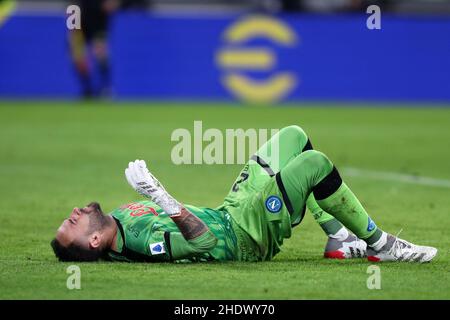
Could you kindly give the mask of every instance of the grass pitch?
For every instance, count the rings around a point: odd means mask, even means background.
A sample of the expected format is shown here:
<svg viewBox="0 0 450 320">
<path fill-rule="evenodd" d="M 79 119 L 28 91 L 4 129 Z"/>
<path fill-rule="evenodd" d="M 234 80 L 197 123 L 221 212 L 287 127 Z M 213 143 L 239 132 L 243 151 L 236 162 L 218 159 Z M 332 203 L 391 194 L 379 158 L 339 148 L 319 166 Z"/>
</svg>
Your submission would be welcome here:
<svg viewBox="0 0 450 320">
<path fill-rule="evenodd" d="M 202 120 L 204 128 L 279 128 L 292 124 L 300 124 L 310 136 L 315 148 L 326 153 L 339 168 L 351 167 L 365 170 L 384 171 L 450 180 L 450 108 L 365 108 L 311 105 L 274 107 L 259 107 L 218 104 L 182 104 L 43 103 L 2 102 L 0 108 L 0 299 L 446 299 L 450 299 L 449 263 L 450 187 L 428 186 L 400 181 L 348 176 L 343 171 L 343 177 L 360 199 L 379 226 L 395 234 L 402 228 L 402 238 L 421 244 L 436 246 L 439 250 L 436 260 L 424 265 L 395 263 L 381 264 L 381 290 L 370 290 L 366 287 L 368 262 L 364 260 L 330 261 L 322 258 L 326 237 L 308 214 L 285 243 L 282 251 L 273 261 L 261 263 L 155 264 L 101 263 L 78 263 L 81 269 L 81 290 L 67 290 L 66 285 L 68 263 L 57 262 L 49 245 L 59 224 L 73 208 L 95 200 L 100 202 L 105 212 L 138 197 L 125 182 L 123 171 L 128 162 L 137 158 L 146 159 L 151 170 L 174 196 L 186 203 L 214 207 L 220 203 L 240 169 L 241 165 L 173 165 L 169 156 L 174 143 L 169 138 L 175 128 L 192 129 L 194 120 Z"/>
</svg>

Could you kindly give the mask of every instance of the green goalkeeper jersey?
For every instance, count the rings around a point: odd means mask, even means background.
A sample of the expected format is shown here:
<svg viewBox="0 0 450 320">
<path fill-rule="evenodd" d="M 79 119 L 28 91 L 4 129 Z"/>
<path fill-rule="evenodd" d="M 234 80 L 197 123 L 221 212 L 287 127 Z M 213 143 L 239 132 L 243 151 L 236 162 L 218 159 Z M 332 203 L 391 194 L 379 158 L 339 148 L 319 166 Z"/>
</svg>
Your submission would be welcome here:
<svg viewBox="0 0 450 320">
<path fill-rule="evenodd" d="M 188 210 L 199 218 L 208 226 L 210 231 L 195 239 L 188 241 L 184 238 L 177 226 L 167 214 L 162 214 L 163 210 L 152 201 L 140 201 L 127 204 L 114 210 L 111 214 L 116 221 L 118 230 L 117 243 L 117 251 L 110 251 L 109 256 L 112 260 L 125 261 L 142 261 L 155 262 L 164 261 L 187 262 L 191 261 L 232 260 L 242 260 L 242 255 L 239 249 L 236 235 L 230 215 L 225 210 L 214 210 L 207 208 L 200 208 L 188 205 L 185 206 Z"/>
</svg>

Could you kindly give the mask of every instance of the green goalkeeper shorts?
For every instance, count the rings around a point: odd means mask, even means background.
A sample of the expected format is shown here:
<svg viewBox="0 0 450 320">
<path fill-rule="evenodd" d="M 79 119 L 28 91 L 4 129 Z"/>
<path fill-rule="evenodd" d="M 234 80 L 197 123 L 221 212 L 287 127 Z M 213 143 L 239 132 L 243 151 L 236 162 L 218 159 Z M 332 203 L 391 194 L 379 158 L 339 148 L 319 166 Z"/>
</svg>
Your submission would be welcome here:
<svg viewBox="0 0 450 320">
<path fill-rule="evenodd" d="M 300 223 L 305 213 L 306 200 L 312 189 L 313 177 L 317 175 L 317 167 L 314 160 L 317 155 L 316 151 L 310 151 L 311 145 L 308 138 L 302 129 L 297 126 L 291 126 L 282 129 L 257 151 L 243 168 L 224 201 L 223 205 L 218 208 L 229 212 L 234 221 L 234 227 L 243 255 L 240 260 L 269 260 L 279 252 L 284 239 L 289 238 L 293 227 Z"/>
<path fill-rule="evenodd" d="M 279 252 L 284 238 L 289 238 L 291 235 L 291 218 L 285 202 L 283 199 L 283 190 L 281 190 L 277 182 L 277 178 L 269 173 L 253 159 L 243 168 L 240 176 L 235 183 L 220 209 L 226 209 L 233 219 L 233 227 L 236 233 L 242 255 L 239 260 L 270 260 L 273 256 Z"/>
</svg>

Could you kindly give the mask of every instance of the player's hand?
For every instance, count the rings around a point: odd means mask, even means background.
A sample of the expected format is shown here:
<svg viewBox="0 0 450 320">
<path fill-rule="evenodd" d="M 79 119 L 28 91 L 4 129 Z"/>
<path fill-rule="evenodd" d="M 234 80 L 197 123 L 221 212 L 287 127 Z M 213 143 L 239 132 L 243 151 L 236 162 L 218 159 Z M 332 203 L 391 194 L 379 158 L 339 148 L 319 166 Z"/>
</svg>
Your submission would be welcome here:
<svg viewBox="0 0 450 320">
<path fill-rule="evenodd" d="M 181 206 L 175 199 L 170 196 L 162 185 L 148 170 L 145 161 L 141 160 L 135 160 L 134 162 L 130 162 L 125 171 L 125 175 L 128 182 L 133 189 L 141 195 L 150 199 L 161 207 L 164 211 L 170 215 L 179 214 L 181 210 Z"/>
<path fill-rule="evenodd" d="M 136 190 L 140 194 L 153 200 L 160 195 L 165 192 L 166 192 L 164 188 L 155 177 L 151 174 L 147 168 L 145 161 L 141 160 L 135 160 L 134 162 L 130 162 L 127 169 L 125 171 L 125 175 L 128 182 L 132 188 Z"/>
</svg>

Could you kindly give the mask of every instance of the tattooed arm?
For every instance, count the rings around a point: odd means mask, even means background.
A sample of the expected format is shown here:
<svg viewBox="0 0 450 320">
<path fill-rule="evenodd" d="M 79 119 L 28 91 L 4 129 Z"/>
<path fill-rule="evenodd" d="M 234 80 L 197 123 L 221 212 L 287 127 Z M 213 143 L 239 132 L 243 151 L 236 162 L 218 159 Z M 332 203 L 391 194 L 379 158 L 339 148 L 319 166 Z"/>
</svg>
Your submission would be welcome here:
<svg viewBox="0 0 450 320">
<path fill-rule="evenodd" d="M 126 178 L 131 187 L 143 196 L 150 199 L 161 207 L 165 214 L 169 215 L 174 222 L 179 227 L 180 232 L 164 232 L 164 238 L 172 259 L 180 259 L 184 257 L 188 257 L 207 252 L 213 249 L 217 243 L 217 238 L 203 221 L 193 214 L 168 193 L 162 185 L 149 171 L 144 160 L 137 160 L 132 163 L 131 161 L 125 171 Z"/>
<path fill-rule="evenodd" d="M 181 206 L 180 214 L 170 216 L 179 228 L 180 232 L 170 232 L 166 239 L 166 245 L 168 245 L 172 259 L 177 259 L 188 258 L 203 253 L 210 252 L 217 244 L 218 240 L 205 223 L 183 206 Z"/>
<path fill-rule="evenodd" d="M 208 226 L 200 219 L 185 208 L 181 207 L 180 214 L 171 216 L 172 219 L 176 224 L 186 240 L 188 241 L 197 238 L 202 235 L 209 231 Z"/>
</svg>

